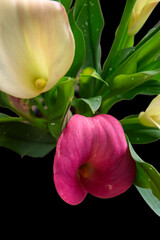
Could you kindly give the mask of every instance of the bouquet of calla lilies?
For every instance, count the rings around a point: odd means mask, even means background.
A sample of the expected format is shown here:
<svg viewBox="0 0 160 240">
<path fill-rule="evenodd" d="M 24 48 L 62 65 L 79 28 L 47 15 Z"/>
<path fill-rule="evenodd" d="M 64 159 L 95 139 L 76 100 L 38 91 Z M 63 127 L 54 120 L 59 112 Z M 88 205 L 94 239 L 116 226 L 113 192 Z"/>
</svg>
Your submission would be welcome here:
<svg viewBox="0 0 160 240">
<path fill-rule="evenodd" d="M 0 105 L 3 113 L 3 108 L 9 108 L 10 116 L 0 112 L 0 146 L 8 148 L 16 152 L 22 156 L 27 155 L 31 157 L 44 157 L 52 150 L 56 148 L 53 166 L 53 179 L 58 195 L 67 203 L 73 205 L 80 204 L 85 198 L 88 193 L 100 198 L 111 198 L 122 194 L 133 184 L 144 199 L 155 213 L 160 217 L 160 175 L 155 168 L 137 155 L 132 145 L 150 143 L 160 139 L 160 24 L 149 30 L 146 36 L 135 46 L 134 41 L 135 36 L 140 30 L 160 0 L 127 0 L 120 23 L 116 31 L 114 40 L 104 65 L 101 67 L 101 48 L 100 44 L 104 21 L 99 0 L 62 0 L 58 1 L 44 0 L 0 0 Z M 137 115 L 127 116 L 119 121 L 108 113 L 112 106 L 121 100 L 132 100 L 137 94 L 154 95 L 153 99 L 147 109 Z"/>
</svg>

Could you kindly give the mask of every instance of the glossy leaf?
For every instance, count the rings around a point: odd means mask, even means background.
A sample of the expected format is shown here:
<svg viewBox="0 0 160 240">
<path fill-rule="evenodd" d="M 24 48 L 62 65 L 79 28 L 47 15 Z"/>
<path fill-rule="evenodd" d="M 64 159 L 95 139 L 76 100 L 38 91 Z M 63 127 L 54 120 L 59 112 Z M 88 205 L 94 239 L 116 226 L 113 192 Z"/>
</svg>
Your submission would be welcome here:
<svg viewBox="0 0 160 240">
<path fill-rule="evenodd" d="M 152 193 L 153 192 L 149 189 L 147 189 L 136 186 L 137 189 L 143 198 L 153 211 L 159 216 L 160 216 L 160 200 L 155 197 Z"/>
<path fill-rule="evenodd" d="M 108 57 L 107 58 L 103 68 L 102 76 L 104 79 L 108 78 L 108 77 L 111 73 L 112 72 L 108 70 L 114 67 L 113 66 L 112 64 L 114 60 L 115 59 L 117 54 L 121 49 L 125 48 L 126 43 L 127 39 L 127 34 L 128 26 L 130 18 L 132 11 L 133 8 L 136 1 L 137 0 L 127 0 L 125 8 L 122 16 L 121 21 L 116 33 L 115 38 L 113 43 Z"/>
<path fill-rule="evenodd" d="M 74 36 L 75 42 L 75 54 L 73 62 L 71 66 L 71 67 L 66 75 L 70 77 L 76 77 L 82 66 L 84 62 L 85 58 L 86 51 L 85 46 L 85 42 L 83 34 L 81 30 L 78 26 L 76 22 L 73 14 L 73 10 L 72 9 L 69 13 L 69 19 L 71 28 Z"/>
<path fill-rule="evenodd" d="M 160 81 L 152 80 L 150 80 L 146 82 L 125 93 L 124 94 L 120 94 L 119 97 L 118 101 L 122 100 L 120 99 L 125 99 L 129 100 L 134 98 L 135 96 L 139 94 L 148 95 L 158 95 L 160 92 Z"/>
<path fill-rule="evenodd" d="M 77 98 L 79 99 L 74 98 L 73 101 L 72 105 L 75 107 L 77 112 L 82 115 L 86 116 L 90 117 L 88 116 L 93 116 L 100 107 L 101 106 L 102 98 L 101 96 L 96 96 L 98 97 L 87 98 L 89 99 L 81 98 Z"/>
<path fill-rule="evenodd" d="M 74 13 L 74 17 L 76 22 L 82 31 L 84 36 L 86 48 L 86 56 L 83 68 L 88 67 L 94 67 L 99 74 L 101 71 L 101 66 L 100 64 L 101 56 L 100 39 L 104 23 L 102 13 L 100 7 L 99 1 L 97 0 L 77 0 L 76 2 L 75 0 Z"/>
<path fill-rule="evenodd" d="M 1 122 L 0 120 L 0 146 L 8 148 L 16 152 L 22 156 L 27 155 L 33 157 L 43 157 L 52 150 L 55 146 L 55 140 L 48 131 L 37 128 L 25 123 L 21 122 L 15 122 L 15 118 L 11 118 L 6 115 L 1 115 L 0 119 L 4 118 L 5 122 Z M 6 119 L 7 117 L 9 120 Z"/>
<path fill-rule="evenodd" d="M 147 203 L 155 213 L 159 216 L 160 216 L 160 175 L 155 168 L 151 165 L 143 161 L 136 153 L 130 143 L 129 142 L 129 146 L 131 153 L 131 154 L 134 160 L 136 161 L 137 171 L 136 180 L 135 178 L 134 184 L 137 188 L 139 192 Z"/>
<path fill-rule="evenodd" d="M 62 130 L 63 123 L 65 119 L 65 117 L 68 111 L 71 104 L 74 93 L 75 81 L 75 79 L 71 78 L 64 78 L 55 88 L 45 96 L 46 102 L 49 100 L 48 104 L 50 113 L 49 116 L 49 121 L 48 126 L 51 133 L 57 140 L 60 135 Z M 49 97 L 48 95 L 49 93 Z"/>
<path fill-rule="evenodd" d="M 143 46 L 142 44 L 142 50 L 139 52 L 137 60 L 137 70 L 140 71 L 145 66 L 155 60 L 160 53 L 160 29 L 156 34 L 151 37 Z"/>
<path fill-rule="evenodd" d="M 121 74 L 115 77 L 111 85 L 112 95 L 115 94 L 122 94 L 138 86 L 151 79 L 155 76 L 160 73 L 160 68 L 156 70 L 155 70 L 140 72 L 135 73 L 131 74 Z"/>
<path fill-rule="evenodd" d="M 79 95 L 84 98 L 89 98 L 97 96 L 97 93 L 99 89 L 99 82 L 104 84 L 106 87 L 107 89 L 108 85 L 107 82 L 104 81 L 101 77 L 96 71 L 95 69 L 88 67 L 84 69 L 83 70 L 80 75 L 79 80 Z"/>
<path fill-rule="evenodd" d="M 156 141 L 160 139 L 160 131 L 158 128 L 148 127 L 145 126 L 141 124 L 138 118 L 138 116 L 134 115 L 136 116 L 130 116 L 125 118 L 120 121 L 123 127 L 123 128 L 129 139 L 132 144 L 145 144 L 150 143 Z"/>
<path fill-rule="evenodd" d="M 159 42 L 160 37 L 160 33 L 159 26 L 154 32 L 153 30 L 154 34 L 149 34 L 149 36 L 147 37 L 141 42 L 136 46 L 129 51 L 128 52 L 128 53 L 123 50 L 122 52 L 126 54 L 122 57 L 123 61 L 118 60 L 118 65 L 112 66 L 108 71 L 106 81 L 109 83 L 111 83 L 115 77 L 121 74 L 130 74 L 138 72 L 143 71 L 145 66 L 150 64 L 155 60 L 157 59 L 160 53 L 160 40 Z M 145 71 L 153 70 L 150 68 L 146 69 L 145 67 Z"/>
</svg>

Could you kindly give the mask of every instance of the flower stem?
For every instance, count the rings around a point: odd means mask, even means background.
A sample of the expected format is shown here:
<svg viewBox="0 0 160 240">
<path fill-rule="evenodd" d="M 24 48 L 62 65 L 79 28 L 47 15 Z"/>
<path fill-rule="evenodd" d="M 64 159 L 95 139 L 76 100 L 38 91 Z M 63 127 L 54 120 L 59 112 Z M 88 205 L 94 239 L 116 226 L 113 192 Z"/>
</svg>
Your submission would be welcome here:
<svg viewBox="0 0 160 240">
<path fill-rule="evenodd" d="M 40 111 L 45 117 L 48 117 L 48 113 L 45 109 L 42 103 L 39 98 L 35 98 L 34 100 L 37 107 Z"/>
<path fill-rule="evenodd" d="M 5 122 L 20 122 L 24 121 L 24 118 L 20 117 L 2 117 L 4 118 L 0 118 L 0 123 Z"/>
</svg>

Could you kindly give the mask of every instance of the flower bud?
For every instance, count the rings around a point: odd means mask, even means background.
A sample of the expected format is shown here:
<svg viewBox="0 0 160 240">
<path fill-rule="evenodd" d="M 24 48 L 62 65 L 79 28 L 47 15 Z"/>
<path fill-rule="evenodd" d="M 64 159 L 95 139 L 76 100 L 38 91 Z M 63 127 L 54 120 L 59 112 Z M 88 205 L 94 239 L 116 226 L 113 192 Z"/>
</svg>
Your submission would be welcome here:
<svg viewBox="0 0 160 240">
<path fill-rule="evenodd" d="M 0 57 L 0 90 L 15 97 L 22 98 L 33 98 L 50 89 L 58 82 L 60 78 L 64 76 L 70 67 L 73 61 L 75 48 L 74 38 L 71 30 L 66 12 L 64 8 L 60 3 L 55 1 L 41 0 L 7 0 L 1 1 L 0 8 Z"/>
<path fill-rule="evenodd" d="M 133 9 L 133 10 L 129 24 L 128 33 L 130 35 L 135 35 L 142 27 L 152 12 L 156 6 L 160 1 L 160 0 L 137 0 Z"/>
<path fill-rule="evenodd" d="M 145 112 L 141 112 L 139 115 L 139 119 L 142 124 L 149 127 L 155 127 L 160 129 L 160 95 L 159 95 L 153 99 L 148 107 Z"/>
</svg>

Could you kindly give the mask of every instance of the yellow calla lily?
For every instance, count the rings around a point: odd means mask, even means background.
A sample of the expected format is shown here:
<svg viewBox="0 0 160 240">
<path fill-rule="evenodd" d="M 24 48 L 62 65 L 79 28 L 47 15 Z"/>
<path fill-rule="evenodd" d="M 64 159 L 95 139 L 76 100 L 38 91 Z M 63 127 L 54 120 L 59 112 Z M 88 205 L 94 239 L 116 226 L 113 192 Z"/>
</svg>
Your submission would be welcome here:
<svg viewBox="0 0 160 240">
<path fill-rule="evenodd" d="M 139 116 L 139 119 L 142 124 L 146 126 L 152 127 L 156 127 L 160 129 L 160 95 L 157 96 L 157 97 L 153 99 L 148 107 L 145 112 L 141 112 Z"/>
<path fill-rule="evenodd" d="M 128 33 L 130 35 L 135 35 L 142 27 L 152 12 L 156 6 L 160 1 L 160 0 L 137 0 L 133 9 L 133 10 L 129 24 Z"/>
<path fill-rule="evenodd" d="M 44 92 L 48 91 L 57 83 L 60 78 L 64 76 L 70 67 L 73 61 L 75 49 L 75 44 L 74 39 L 64 7 L 58 2 L 46 0 L 4 0 L 0 2 L 0 90 L 15 97 L 24 98 L 33 98 Z"/>
</svg>

